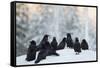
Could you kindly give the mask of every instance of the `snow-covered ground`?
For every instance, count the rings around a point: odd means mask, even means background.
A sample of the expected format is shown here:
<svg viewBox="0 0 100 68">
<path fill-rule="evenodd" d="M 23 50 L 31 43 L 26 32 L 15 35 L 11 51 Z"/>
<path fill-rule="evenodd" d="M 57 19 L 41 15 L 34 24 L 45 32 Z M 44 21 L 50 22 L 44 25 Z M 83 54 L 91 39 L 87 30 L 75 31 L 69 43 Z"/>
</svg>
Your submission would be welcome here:
<svg viewBox="0 0 100 68">
<path fill-rule="evenodd" d="M 52 63 L 56 63 L 67 62 L 71 62 L 84 61 L 91 61 L 96 60 L 96 51 L 88 50 L 84 50 L 86 51 L 82 50 L 82 51 L 79 55 L 75 55 L 75 53 L 73 49 L 71 49 L 65 48 L 67 49 L 59 50 L 56 52 L 60 54 L 60 56 L 47 56 L 47 58 L 46 59 L 39 62 L 38 64 L 43 64 Z M 23 65 L 36 64 L 34 62 L 35 60 L 28 62 L 25 60 L 26 56 L 27 55 L 23 55 L 16 58 L 16 64 L 19 65 Z M 38 53 L 37 52 L 37 54 L 38 54 Z"/>
</svg>

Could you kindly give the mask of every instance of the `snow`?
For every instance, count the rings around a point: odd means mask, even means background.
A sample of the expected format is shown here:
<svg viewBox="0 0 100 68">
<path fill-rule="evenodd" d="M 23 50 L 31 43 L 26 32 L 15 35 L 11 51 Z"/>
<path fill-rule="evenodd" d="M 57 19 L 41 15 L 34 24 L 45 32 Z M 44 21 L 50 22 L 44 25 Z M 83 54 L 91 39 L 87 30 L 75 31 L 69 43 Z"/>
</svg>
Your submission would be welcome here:
<svg viewBox="0 0 100 68">
<path fill-rule="evenodd" d="M 73 62 L 86 61 L 91 61 L 96 60 L 96 51 L 88 50 L 82 50 L 82 51 L 79 55 L 75 55 L 75 53 L 73 49 L 65 48 L 67 49 L 59 50 L 56 52 L 60 54 L 60 56 L 47 56 L 45 60 L 40 61 L 38 64 L 43 64 L 52 63 L 56 63 L 69 62 Z M 29 62 L 25 60 L 26 56 L 27 55 L 21 55 L 23 56 L 16 57 L 16 64 L 19 65 L 24 65 L 35 64 L 35 62 L 34 64 L 35 60 Z M 37 54 L 38 54 L 38 53 L 37 52 Z"/>
</svg>

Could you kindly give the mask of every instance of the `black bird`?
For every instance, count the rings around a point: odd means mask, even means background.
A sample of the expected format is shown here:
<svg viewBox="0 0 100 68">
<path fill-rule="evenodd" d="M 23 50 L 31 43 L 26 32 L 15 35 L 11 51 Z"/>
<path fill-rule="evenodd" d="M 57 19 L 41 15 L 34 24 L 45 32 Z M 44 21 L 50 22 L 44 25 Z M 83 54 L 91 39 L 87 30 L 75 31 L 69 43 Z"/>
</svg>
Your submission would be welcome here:
<svg viewBox="0 0 100 68">
<path fill-rule="evenodd" d="M 56 51 L 58 44 L 56 38 L 57 37 L 53 37 L 53 39 L 51 43 L 51 45 L 54 51 L 55 49 Z"/>
<path fill-rule="evenodd" d="M 57 48 L 57 50 L 64 49 L 66 44 L 66 38 L 64 37 L 63 39 L 59 44 Z"/>
<path fill-rule="evenodd" d="M 80 53 L 81 52 L 81 48 L 78 38 L 76 37 L 74 45 L 74 50 L 76 53 L 76 55 Z"/>
<path fill-rule="evenodd" d="M 84 38 L 81 43 L 81 48 L 84 50 L 88 50 L 89 48 L 89 47 L 87 42 Z"/>
<path fill-rule="evenodd" d="M 37 51 L 38 51 L 42 48 L 44 47 L 42 46 L 45 41 L 48 40 L 48 36 L 50 36 L 46 34 L 46 36 L 45 34 L 43 38 L 37 47 Z"/>
<path fill-rule="evenodd" d="M 51 55 L 52 51 L 52 48 L 48 40 L 48 35 L 45 35 L 43 39 L 40 43 L 39 53 L 35 62 L 36 63 L 38 63 L 42 60 L 47 58 L 45 57 Z"/>
<path fill-rule="evenodd" d="M 67 33 L 67 37 L 66 44 L 67 42 L 67 47 L 72 48 L 73 48 L 73 41 L 70 33 Z"/>
<path fill-rule="evenodd" d="M 35 60 L 36 56 L 36 50 L 37 46 L 36 48 L 36 43 L 33 39 L 30 43 L 27 53 L 27 55 L 26 60 L 29 61 Z"/>
<path fill-rule="evenodd" d="M 57 53 L 56 52 L 58 44 L 56 38 L 57 37 L 53 37 L 53 39 L 51 43 L 52 50 L 52 54 L 58 56 L 60 55 Z"/>
</svg>

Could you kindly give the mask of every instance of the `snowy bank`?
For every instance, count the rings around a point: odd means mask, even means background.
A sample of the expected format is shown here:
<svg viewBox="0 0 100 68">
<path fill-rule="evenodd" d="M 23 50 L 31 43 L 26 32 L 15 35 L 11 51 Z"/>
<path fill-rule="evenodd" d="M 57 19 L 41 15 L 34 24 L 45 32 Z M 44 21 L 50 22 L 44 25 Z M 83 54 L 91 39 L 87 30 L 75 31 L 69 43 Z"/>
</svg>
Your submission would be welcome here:
<svg viewBox="0 0 100 68">
<path fill-rule="evenodd" d="M 79 55 L 75 55 L 75 53 L 73 49 L 70 49 L 66 48 L 68 49 L 59 50 L 56 52 L 60 54 L 60 56 L 47 56 L 47 58 L 46 59 L 39 62 L 38 64 L 44 64 L 51 63 L 55 63 L 68 62 L 76 62 L 79 61 L 77 62 L 82 61 L 91 61 L 96 60 L 96 51 L 88 50 L 84 50 L 86 51 L 82 50 L 82 51 Z M 35 64 L 35 62 L 34 64 L 35 60 L 28 62 L 25 60 L 26 56 L 27 55 L 23 55 L 16 58 L 16 64 L 19 65 L 24 65 Z"/>
</svg>

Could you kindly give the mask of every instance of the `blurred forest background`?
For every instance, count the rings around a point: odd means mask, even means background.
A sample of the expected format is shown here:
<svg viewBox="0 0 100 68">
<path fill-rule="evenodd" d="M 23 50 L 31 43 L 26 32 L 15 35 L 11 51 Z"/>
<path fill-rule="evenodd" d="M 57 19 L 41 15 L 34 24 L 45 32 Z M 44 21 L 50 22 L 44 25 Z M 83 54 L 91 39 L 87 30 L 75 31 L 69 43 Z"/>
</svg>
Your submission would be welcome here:
<svg viewBox="0 0 100 68">
<path fill-rule="evenodd" d="M 75 37 L 78 37 L 80 41 L 85 38 L 87 41 L 89 45 L 89 49 L 93 50 L 94 52 L 96 49 L 96 8 L 94 7 L 86 7 L 74 6 L 70 6 L 54 5 L 38 4 L 19 3 L 17 3 L 16 6 L 16 56 L 20 56 L 25 54 L 27 53 L 27 49 L 29 46 L 30 40 L 35 40 L 37 44 L 37 46 L 42 38 L 43 38 L 44 34 L 49 34 L 50 36 L 49 40 L 51 41 L 53 36 L 54 36 L 58 39 L 57 40 L 59 44 L 63 37 L 67 37 L 66 36 L 67 33 L 71 33 L 74 41 Z"/>
</svg>

